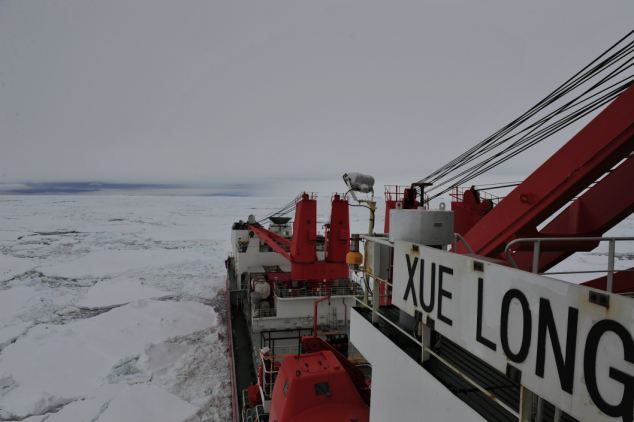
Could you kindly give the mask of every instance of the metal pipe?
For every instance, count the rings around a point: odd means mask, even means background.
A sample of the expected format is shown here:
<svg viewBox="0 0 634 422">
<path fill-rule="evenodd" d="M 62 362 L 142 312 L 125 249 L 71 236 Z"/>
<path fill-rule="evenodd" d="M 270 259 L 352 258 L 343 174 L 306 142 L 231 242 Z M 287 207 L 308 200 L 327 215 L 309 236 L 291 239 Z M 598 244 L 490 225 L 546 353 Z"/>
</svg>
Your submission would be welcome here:
<svg viewBox="0 0 634 422">
<path fill-rule="evenodd" d="M 474 254 L 474 252 L 472 248 L 465 238 L 461 234 L 457 233 L 454 233 L 454 242 L 452 245 L 452 251 L 456 253 L 458 242 L 459 241 L 463 243 L 463 244 L 467 249 L 470 254 Z"/>
<path fill-rule="evenodd" d="M 611 239 L 609 242 L 608 263 L 607 283 L 606 287 L 606 291 L 613 292 L 613 285 L 614 267 L 615 245 L 615 240 Z"/>
<path fill-rule="evenodd" d="M 342 302 L 344 306 L 344 329 L 346 329 L 348 325 L 348 306 L 346 302 L 346 301 L 345 297 L 342 301 Z"/>
<path fill-rule="evenodd" d="M 314 303 L 314 307 L 313 328 L 313 337 L 317 337 L 317 326 L 318 310 L 318 306 L 320 302 L 330 299 L 330 295 L 328 295 L 317 299 Z"/>
<path fill-rule="evenodd" d="M 542 422 L 543 420 L 544 405 L 544 401 L 541 397 L 537 397 L 537 412 L 535 420 L 535 422 Z"/>
<path fill-rule="evenodd" d="M 539 260 L 541 249 L 541 241 L 537 239 L 534 243 L 533 253 L 532 270 L 533 273 L 538 273 L 539 271 Z"/>
<path fill-rule="evenodd" d="M 369 233 L 370 235 L 374 234 L 375 217 L 376 203 L 377 202 L 372 201 L 368 204 L 370 205 L 370 210 L 369 229 Z"/>
<path fill-rule="evenodd" d="M 607 291 L 611 292 L 613 288 L 613 284 L 615 245 L 616 241 L 634 241 L 634 237 L 546 237 L 542 238 L 518 238 L 513 240 L 506 245 L 504 249 L 504 256 L 516 269 L 518 267 L 510 252 L 512 247 L 519 243 L 532 242 L 536 244 L 533 256 L 533 272 L 536 266 L 535 261 L 538 254 L 534 253 L 539 251 L 542 242 L 553 242 L 590 241 L 609 242 L 608 266 L 607 283 L 608 281 Z"/>
<path fill-rule="evenodd" d="M 378 314 L 381 299 L 380 294 L 380 282 L 375 278 L 373 278 L 373 283 L 372 306 L 373 310 L 372 319 L 372 323 L 379 323 L 379 318 L 374 314 Z"/>
</svg>

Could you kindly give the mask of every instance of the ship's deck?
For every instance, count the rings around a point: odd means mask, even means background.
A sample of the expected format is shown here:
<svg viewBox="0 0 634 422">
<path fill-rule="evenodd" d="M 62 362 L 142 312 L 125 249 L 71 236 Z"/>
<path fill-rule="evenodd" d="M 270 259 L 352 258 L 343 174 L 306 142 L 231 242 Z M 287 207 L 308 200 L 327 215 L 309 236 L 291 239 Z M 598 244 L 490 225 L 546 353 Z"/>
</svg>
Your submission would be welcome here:
<svg viewBox="0 0 634 422">
<path fill-rule="evenodd" d="M 232 330 L 234 369 L 235 367 L 236 392 L 238 413 L 241 414 L 242 410 L 242 403 L 241 399 L 243 390 L 253 383 L 256 377 L 252 359 L 252 347 L 249 328 L 242 309 L 238 306 L 232 303 L 231 306 L 231 314 Z"/>
<path fill-rule="evenodd" d="M 492 421 L 505 421 L 516 422 L 518 418 L 497 404 L 438 359 L 432 356 L 423 365 L 421 346 L 382 319 L 373 325 L 414 360 L 426 369 L 452 392 L 486 419 Z M 464 374 L 495 395 L 507 405 L 516 411 L 519 411 L 520 385 L 445 337 L 435 333 L 432 342 L 432 350 Z M 392 305 L 380 307 L 381 314 L 397 325 L 399 318 L 399 309 Z M 544 405 L 543 422 L 550 422 L 554 420 L 554 407 L 545 401 Z M 372 311 L 366 308 L 357 307 L 353 309 L 368 320 L 372 321 Z M 565 422 L 574 422 L 577 420 L 566 414 L 562 414 L 561 420 Z"/>
</svg>

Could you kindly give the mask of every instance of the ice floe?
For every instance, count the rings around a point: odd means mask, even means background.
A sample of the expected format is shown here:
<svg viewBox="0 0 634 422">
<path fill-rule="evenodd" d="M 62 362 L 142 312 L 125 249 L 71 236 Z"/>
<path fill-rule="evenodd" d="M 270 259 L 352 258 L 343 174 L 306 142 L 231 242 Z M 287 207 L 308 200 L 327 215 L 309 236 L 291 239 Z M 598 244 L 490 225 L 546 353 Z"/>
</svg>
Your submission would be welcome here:
<svg viewBox="0 0 634 422">
<path fill-rule="evenodd" d="M 171 293 L 154 287 L 143 284 L 143 282 L 137 279 L 125 277 L 115 279 L 102 281 L 96 284 L 88 290 L 84 296 L 75 304 L 80 307 L 92 309 L 117 306 L 142 299 L 170 297 Z"/>
<path fill-rule="evenodd" d="M 216 325 L 216 316 L 213 310 L 207 306 L 193 302 L 173 302 L 139 301 L 91 318 L 79 320 L 65 325 L 40 325 L 33 328 L 19 341 L 5 348 L 0 356 L 0 378 L 10 376 L 17 384 L 0 399 L 0 408 L 12 415 L 22 417 L 41 411 L 46 407 L 51 407 L 58 401 L 73 400 L 100 386 L 124 358 L 142 354 L 147 346 L 164 341 L 172 337 L 187 334 Z"/>
</svg>

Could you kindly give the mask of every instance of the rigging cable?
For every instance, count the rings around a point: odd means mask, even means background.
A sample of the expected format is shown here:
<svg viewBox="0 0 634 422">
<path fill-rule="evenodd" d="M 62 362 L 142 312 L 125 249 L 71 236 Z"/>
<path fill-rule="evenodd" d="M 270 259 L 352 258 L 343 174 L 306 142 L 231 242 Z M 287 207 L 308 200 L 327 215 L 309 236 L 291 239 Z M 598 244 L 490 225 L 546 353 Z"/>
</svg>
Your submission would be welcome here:
<svg viewBox="0 0 634 422">
<path fill-rule="evenodd" d="M 463 153 L 427 176 L 417 183 L 433 183 L 432 187 L 426 191 L 432 199 L 444 194 L 455 186 L 463 184 L 503 163 L 605 105 L 634 83 L 634 39 L 630 40 L 634 31 L 630 32 L 523 114 Z M 574 90 L 582 93 L 571 94 Z M 577 95 L 568 100 L 571 95 Z"/>
<path fill-rule="evenodd" d="M 279 217 L 286 215 L 295 210 L 296 205 L 297 201 L 301 198 L 301 194 L 294 198 L 288 203 L 279 209 L 257 221 L 260 224 L 268 220 L 272 217 L 281 216 Z"/>
<path fill-rule="evenodd" d="M 533 116 L 538 112 L 561 97 L 567 92 L 575 88 L 599 72 L 607 65 L 619 59 L 632 50 L 632 44 L 609 57 L 586 73 L 582 74 L 588 68 L 624 40 L 630 36 L 632 32 L 629 33 L 600 56 L 559 87 L 545 98 L 522 115 L 475 146 L 436 171 L 426 178 L 431 179 L 436 175 L 441 175 L 453 166 L 458 165 L 463 161 L 471 157 L 481 148 L 508 133 L 522 122 Z"/>
</svg>

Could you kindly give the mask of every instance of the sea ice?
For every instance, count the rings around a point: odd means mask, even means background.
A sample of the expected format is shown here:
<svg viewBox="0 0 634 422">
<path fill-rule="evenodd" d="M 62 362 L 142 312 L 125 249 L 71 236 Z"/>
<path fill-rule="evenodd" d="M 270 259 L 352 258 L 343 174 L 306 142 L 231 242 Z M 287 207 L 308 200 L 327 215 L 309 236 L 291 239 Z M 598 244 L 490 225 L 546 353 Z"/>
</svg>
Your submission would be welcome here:
<svg viewBox="0 0 634 422">
<path fill-rule="evenodd" d="M 24 417 L 42 410 L 42 397 L 48 397 L 52 391 L 55 399 L 71 401 L 99 387 L 122 358 L 142 354 L 148 345 L 164 341 L 172 337 L 187 334 L 216 325 L 216 315 L 210 307 L 194 302 L 171 302 L 139 301 L 94 317 L 77 321 L 62 326 L 42 325 L 34 327 L 19 341 L 5 348 L 0 356 L 0 378 L 9 376 L 18 384 L 0 399 L 0 408 L 13 415 Z"/>
<path fill-rule="evenodd" d="M 136 422 L 141 421 L 164 422 L 183 422 L 193 417 L 199 409 L 160 388 L 150 385 L 141 384 L 139 385 L 134 385 L 123 388 L 109 404 L 98 420 L 100 422 Z"/>
<path fill-rule="evenodd" d="M 142 299 L 169 297 L 172 293 L 143 284 L 140 280 L 125 277 L 121 277 L 110 280 L 104 280 L 99 282 L 88 290 L 88 291 L 75 305 L 82 308 L 96 309 L 116 306 Z"/>
<path fill-rule="evenodd" d="M 20 274 L 24 273 L 33 268 L 36 264 L 33 260 L 26 258 L 21 258 L 12 256 L 8 256 L 4 254 L 0 253 L 0 282 L 6 281 Z"/>
<path fill-rule="evenodd" d="M 2 420 L 24 419 L 29 422 L 66 422 L 116 420 L 181 420 L 195 414 L 195 421 L 225 421 L 231 418 L 230 389 L 225 328 L 213 309 L 223 311 L 225 271 L 223 263 L 228 249 L 229 228 L 236 215 L 246 215 L 249 201 L 244 198 L 93 196 L 14 196 L 0 198 L 0 416 Z M 129 401 L 124 396 L 131 393 L 136 400 Z"/>
<path fill-rule="evenodd" d="M 130 270 L 137 270 L 158 265 L 164 266 L 177 263 L 191 259 L 200 259 L 200 254 L 190 251 L 150 249 L 146 250 L 113 250 L 94 248 L 87 254 L 67 261 L 39 267 L 40 271 L 48 275 L 60 277 L 73 278 L 116 276 Z"/>
</svg>

